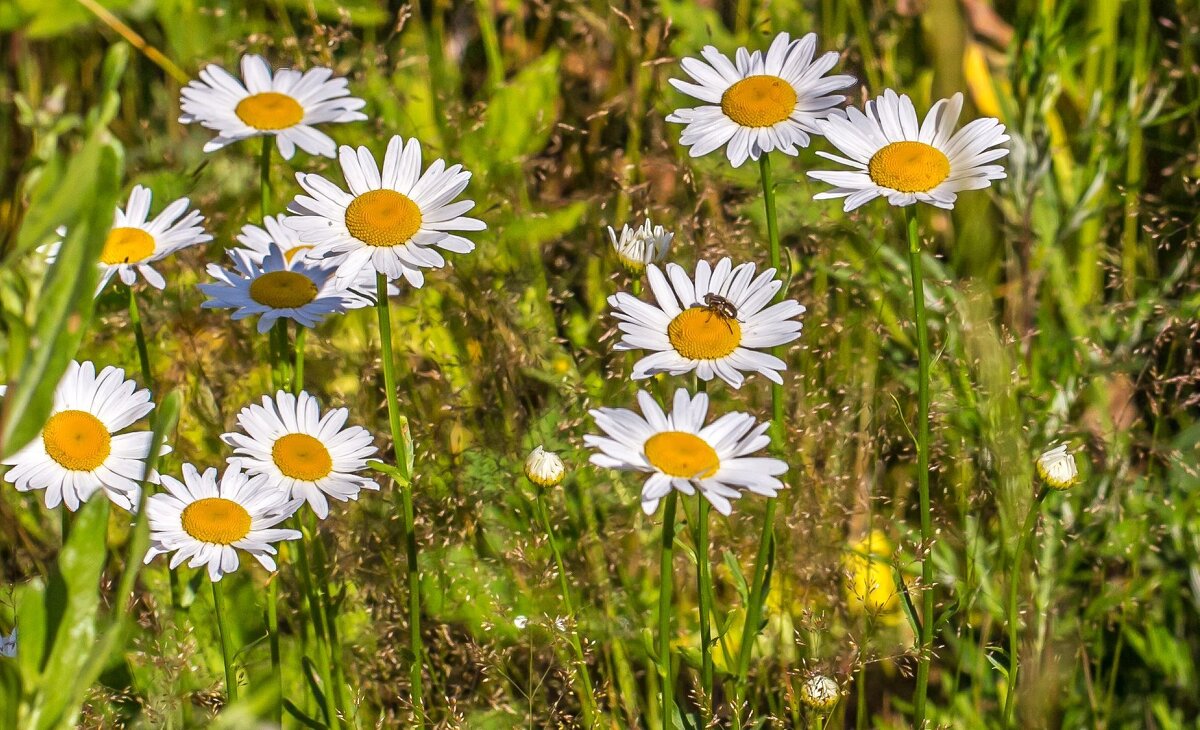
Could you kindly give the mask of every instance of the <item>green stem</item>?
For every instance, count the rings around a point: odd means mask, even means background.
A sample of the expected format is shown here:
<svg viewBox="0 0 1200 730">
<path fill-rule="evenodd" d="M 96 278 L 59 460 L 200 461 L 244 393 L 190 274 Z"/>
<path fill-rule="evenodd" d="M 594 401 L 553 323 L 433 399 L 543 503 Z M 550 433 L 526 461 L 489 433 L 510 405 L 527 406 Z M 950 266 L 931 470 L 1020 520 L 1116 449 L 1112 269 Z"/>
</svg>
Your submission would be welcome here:
<svg viewBox="0 0 1200 730">
<path fill-rule="evenodd" d="M 699 625 L 701 648 L 701 678 L 703 693 L 701 704 L 702 712 L 702 726 L 707 727 L 711 719 L 714 687 L 714 669 L 712 655 L 711 627 L 710 623 L 712 588 L 709 560 L 710 551 L 708 529 L 709 516 L 711 505 L 701 493 L 697 492 L 697 515 L 696 536 Z"/>
<path fill-rule="evenodd" d="M 292 383 L 292 393 L 297 395 L 303 390 L 304 386 L 305 342 L 306 338 L 307 328 L 297 323 L 294 341 L 294 354 L 293 359 L 294 365 Z"/>
<path fill-rule="evenodd" d="M 272 149 L 275 138 L 271 135 L 267 135 L 262 138 L 262 148 L 260 156 L 260 181 L 261 205 L 260 209 L 262 220 L 266 218 L 270 209 L 271 191 L 270 173 Z"/>
<path fill-rule="evenodd" d="M 578 630 L 578 621 L 571 597 L 570 587 L 561 553 L 545 503 L 543 487 L 535 484 L 536 492 L 536 506 L 556 563 L 564 607 L 572 623 L 569 640 L 576 658 L 577 666 L 576 674 L 582 686 L 578 691 L 585 727 L 592 728 L 595 724 L 594 692 Z"/>
<path fill-rule="evenodd" d="M 912 205 L 905 208 L 913 298 L 917 332 L 919 373 L 918 378 L 918 424 L 917 433 L 918 481 L 922 544 L 922 618 L 920 634 L 917 679 L 914 697 L 914 729 L 922 730 L 925 720 L 927 691 L 932 653 L 932 635 L 934 622 L 933 563 L 932 559 L 933 539 L 931 519 L 929 465 L 929 408 L 930 404 L 929 377 L 930 361 L 922 271 L 921 248 L 916 207 Z"/>
<path fill-rule="evenodd" d="M 128 306 L 131 325 L 134 331 L 136 346 L 138 352 L 140 368 L 144 386 L 154 392 L 154 386 L 147 343 L 137 302 L 135 293 L 132 287 L 128 287 Z M 175 610 L 182 610 L 178 575 L 175 570 L 168 571 L 169 584 L 172 606 Z"/>
<path fill-rule="evenodd" d="M 127 287 L 129 296 L 128 304 L 131 324 L 134 330 L 142 377 L 146 388 L 153 390 L 153 386 L 147 342 L 145 337 L 135 293 L 132 287 Z"/>
<path fill-rule="evenodd" d="M 671 657 L 671 645 L 673 570 L 673 548 L 675 533 L 675 520 L 678 492 L 672 488 L 666 497 L 663 521 L 661 544 L 659 618 L 659 674 L 661 681 L 661 718 L 663 730 L 668 730 L 674 727 L 673 722 L 674 684 L 672 676 Z"/>
<path fill-rule="evenodd" d="M 234 654 L 224 615 L 224 601 L 221 581 L 211 582 L 215 613 L 221 644 L 226 686 L 227 700 L 231 703 L 237 700 L 238 696 L 237 681 L 233 663 Z"/>
<path fill-rule="evenodd" d="M 268 633 L 271 659 L 271 680 L 275 693 L 271 707 L 271 718 L 276 725 L 282 726 L 282 700 L 283 694 L 280 641 L 278 625 L 278 584 L 280 577 L 277 571 L 270 577 L 268 585 L 267 612 Z"/>
<path fill-rule="evenodd" d="M 735 703 L 735 716 L 744 696 L 751 655 L 761 620 L 763 597 L 767 575 L 767 565 L 774 548 L 774 533 L 773 528 L 777 504 L 777 498 L 769 498 L 766 504 L 754 571 L 738 657 Z M 781 263 L 780 241 L 777 221 L 773 179 L 769 155 L 764 153 L 759 160 L 768 234 L 770 264 L 778 273 Z M 777 450 L 783 444 L 783 387 L 772 383 L 772 424 L 770 429 L 772 444 Z M 782 286 L 776 297 L 777 301 L 785 295 Z M 772 354 L 779 356 L 781 348 L 772 348 Z"/>
<path fill-rule="evenodd" d="M 413 504 L 411 486 L 411 437 L 400 413 L 397 392 L 386 276 L 381 273 L 377 275 L 377 307 L 384 377 L 390 427 L 397 458 L 397 467 L 405 478 L 397 481 L 402 500 L 404 539 L 406 544 L 409 597 L 410 646 L 412 653 L 410 672 L 412 702 L 418 725 L 423 728 L 426 722 L 423 698 L 423 645 L 420 628 L 421 608 L 421 588 L 415 532 Z"/>
<path fill-rule="evenodd" d="M 317 669 L 324 684 L 322 711 L 325 715 L 326 725 L 331 728 L 340 727 L 338 720 L 339 716 L 335 702 L 335 679 L 330 667 L 327 637 L 322 605 L 317 596 L 313 581 L 313 575 L 308 557 L 307 544 L 311 538 L 305 531 L 304 526 L 299 515 L 294 515 L 292 527 L 303 533 L 301 539 L 294 541 L 297 551 L 297 572 L 301 580 L 316 644 Z"/>
<path fill-rule="evenodd" d="M 1026 549 L 1033 532 L 1041 507 L 1049 491 L 1044 485 L 1040 490 L 1033 505 L 1029 509 L 1018 537 L 1018 541 L 1009 578 L 1008 615 L 1009 655 L 1009 673 L 1004 705 L 1004 727 L 1011 727 L 1019 668 L 1018 654 L 1019 630 L 1020 624 L 1018 612 L 1018 591 L 1023 560 Z"/>
</svg>

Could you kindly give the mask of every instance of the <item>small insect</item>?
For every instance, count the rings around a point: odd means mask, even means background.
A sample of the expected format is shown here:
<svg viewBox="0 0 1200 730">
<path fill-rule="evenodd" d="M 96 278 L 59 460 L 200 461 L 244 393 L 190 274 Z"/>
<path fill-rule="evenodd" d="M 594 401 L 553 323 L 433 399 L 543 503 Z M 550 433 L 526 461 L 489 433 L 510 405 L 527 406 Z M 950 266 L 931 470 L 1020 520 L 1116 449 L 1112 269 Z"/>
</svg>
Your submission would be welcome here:
<svg viewBox="0 0 1200 730">
<path fill-rule="evenodd" d="M 704 294 L 703 300 L 705 304 L 705 308 L 718 315 L 726 319 L 737 319 L 738 313 L 734 304 L 726 298 L 712 293 Z"/>
</svg>

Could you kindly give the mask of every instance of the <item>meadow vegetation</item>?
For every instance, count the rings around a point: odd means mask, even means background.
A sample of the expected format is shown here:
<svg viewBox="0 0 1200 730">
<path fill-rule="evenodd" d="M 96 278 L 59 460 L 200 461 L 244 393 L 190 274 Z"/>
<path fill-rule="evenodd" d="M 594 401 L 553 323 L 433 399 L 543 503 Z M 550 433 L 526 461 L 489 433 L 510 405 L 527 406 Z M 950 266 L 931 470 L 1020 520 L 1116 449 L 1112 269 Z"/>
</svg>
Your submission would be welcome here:
<svg viewBox="0 0 1200 730">
<path fill-rule="evenodd" d="M 269 158 L 270 185 L 261 196 L 259 139 L 204 153 L 211 131 L 178 123 L 180 90 L 210 62 L 234 72 L 243 53 L 261 54 L 273 68 L 330 66 L 365 103 L 366 120 L 321 128 L 340 144 L 365 145 L 381 161 L 392 134 L 420 139 L 427 164 L 439 157 L 474 173 L 464 194 L 488 229 L 466 234 L 477 246 L 389 299 L 400 423 L 390 421 L 376 307 L 331 316 L 304 338 L 304 388 L 373 434 L 381 488 L 296 523 L 305 538 L 282 545 L 277 575 L 249 559 L 223 580 L 223 631 L 235 654 L 226 668 L 208 572 L 143 560 L 148 527 L 98 496 L 72 515 L 4 482 L 0 494 L 0 630 L 18 629 L 16 659 L 0 659 L 0 727 L 246 727 L 280 718 L 285 727 L 415 727 L 411 577 L 420 585 L 422 711 L 431 728 L 912 727 L 920 626 L 931 630 L 927 728 L 1200 728 L 1200 217 L 1200 6 L 1163 0 L 970 0 L 689 2 L 281 0 L 258 2 L 4 0 L 0 8 L 0 318 L 0 457 L 35 437 L 49 416 L 54 386 L 72 358 L 117 367 L 152 391 L 157 410 L 141 427 L 172 446 L 156 468 L 179 479 L 183 463 L 224 468 L 239 410 L 298 377 L 283 345 L 221 309 L 202 309 L 207 264 L 223 263 L 241 228 L 303 195 L 296 171 L 342 180 L 337 160 L 309 154 Z M 784 296 L 805 305 L 803 336 L 783 348 L 782 426 L 769 452 L 790 466 L 774 508 L 774 543 L 760 553 L 765 498 L 746 494 L 727 517 L 705 512 L 711 579 L 713 696 L 706 696 L 698 596 L 698 498 L 680 495 L 673 538 L 672 717 L 663 719 L 659 600 L 663 511 L 641 510 L 642 475 L 591 466 L 583 435 L 598 432 L 588 409 L 633 406 L 639 387 L 666 401 L 693 376 L 629 379 L 637 355 L 613 350 L 620 336 L 607 297 L 643 287 L 615 256 L 606 227 L 652 221 L 675 233 L 667 259 L 687 269 L 725 257 L 768 267 L 768 229 L 757 163 L 732 168 L 721 152 L 692 159 L 666 115 L 694 103 L 667 83 L 701 47 L 765 49 L 779 32 L 819 35 L 818 49 L 841 54 L 835 71 L 857 77 L 844 105 L 859 107 L 888 88 L 910 95 L 919 113 L 962 91 L 964 118 L 995 117 L 1007 127 L 1006 179 L 960 195 L 953 211 L 916 206 L 930 343 L 930 541 L 922 540 L 916 445 L 920 372 L 904 211 L 878 200 L 847 214 L 805 172 L 830 168 L 821 136 L 796 156 L 771 153 Z M 150 372 L 143 372 L 127 288 L 116 282 L 92 300 L 103 238 L 135 183 L 153 190 L 156 210 L 186 195 L 214 238 L 162 261 L 165 290 L 134 284 Z M 738 389 L 710 382 L 711 411 L 772 416 L 771 383 L 759 374 Z M 1063 442 L 1080 465 L 1077 485 L 1039 497 L 1038 455 Z M 566 480 L 542 490 L 524 476 L 525 457 L 540 444 L 564 460 Z M 745 681 L 737 676 L 756 567 L 768 577 Z M 837 705 L 818 712 L 802 692 L 816 674 L 837 682 Z M 1004 719 L 1014 635 L 1021 659 L 1011 721 Z M 922 559 L 932 564 L 934 611 L 923 611 Z M 43 249 L 63 224 L 69 236 L 52 269 Z M 1011 567 L 1023 534 L 1029 536 L 1022 569 Z M 406 566 L 411 543 L 421 546 L 415 573 Z"/>
</svg>

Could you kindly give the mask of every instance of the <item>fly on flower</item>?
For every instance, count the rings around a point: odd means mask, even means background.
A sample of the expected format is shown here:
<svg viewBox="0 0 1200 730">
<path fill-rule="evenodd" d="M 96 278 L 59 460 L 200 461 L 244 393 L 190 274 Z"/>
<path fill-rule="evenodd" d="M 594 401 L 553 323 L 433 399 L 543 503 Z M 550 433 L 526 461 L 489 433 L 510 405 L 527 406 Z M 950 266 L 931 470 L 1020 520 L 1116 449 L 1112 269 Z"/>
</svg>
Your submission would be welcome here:
<svg viewBox="0 0 1200 730">
<path fill-rule="evenodd" d="M 351 96 L 345 78 L 332 78 L 332 69 L 317 67 L 304 72 L 284 68 L 273 72 L 263 58 L 256 55 L 246 55 L 241 58 L 242 81 L 236 78 L 219 66 L 209 65 L 182 90 L 180 123 L 196 123 L 218 134 L 204 146 L 204 152 L 213 152 L 239 140 L 272 134 L 283 159 L 292 159 L 296 146 L 311 154 L 333 157 L 336 151 L 335 142 L 314 125 L 360 121 L 368 118 L 359 110 L 365 106 L 364 100 Z"/>
<path fill-rule="evenodd" d="M 755 264 L 745 263 L 733 268 L 730 258 L 723 258 L 714 268 L 704 261 L 698 262 L 693 278 L 678 264 L 668 264 L 664 271 L 651 264 L 647 269 L 647 278 L 656 303 L 647 303 L 623 291 L 608 298 L 623 336 L 613 349 L 654 351 L 634 364 L 633 379 L 644 379 L 661 372 L 679 376 L 694 370 L 703 381 L 718 377 L 737 389 L 743 384 L 745 372 L 758 372 L 777 383 L 783 383 L 780 374 L 787 364 L 764 349 L 794 341 L 801 335 L 802 324 L 797 318 L 806 308 L 791 299 L 767 306 L 782 286 L 771 268 L 755 277 Z"/>
<path fill-rule="evenodd" d="M 834 92 L 853 85 L 857 79 L 848 75 L 824 76 L 837 63 L 838 53 L 830 51 L 816 58 L 817 36 L 811 33 L 795 41 L 786 33 L 780 33 L 765 53 L 738 48 L 734 62 L 713 46 L 707 46 L 700 52 L 704 60 L 685 58 L 680 65 L 695 83 L 676 79 L 669 80 L 676 89 L 705 103 L 700 107 L 676 109 L 665 121 L 686 124 L 679 143 L 690 148 L 691 157 L 703 156 L 725 145 L 728 160 L 735 167 L 775 150 L 794 156 L 810 143 L 810 135 L 820 131 L 816 125 L 846 98 Z"/>
<path fill-rule="evenodd" d="M 704 392 L 691 397 L 685 389 L 676 390 L 672 412 L 668 415 L 647 391 L 639 391 L 638 400 L 642 414 L 621 408 L 602 408 L 589 411 L 603 435 L 585 435 L 584 443 L 597 451 L 589 461 L 600 467 L 649 473 L 642 492 L 642 506 L 647 515 L 657 510 L 658 502 L 673 489 L 689 495 L 699 492 L 724 516 L 732 512 L 731 500 L 738 499 L 743 490 L 773 498 L 785 485 L 776 477 L 788 471 L 787 464 L 780 459 L 749 456 L 767 447 L 771 441 L 765 433 L 770 423 L 758 423 L 751 414 L 736 412 L 727 414 L 705 426 L 710 401 Z"/>
<path fill-rule="evenodd" d="M 151 190 L 135 184 L 126 207 L 116 209 L 113 224 L 100 255 L 99 265 L 104 269 L 95 294 L 101 292 L 115 274 L 128 286 L 133 286 L 139 273 L 152 286 L 160 290 L 165 289 L 165 279 L 150 265 L 182 249 L 210 241 L 214 238 L 203 229 L 204 218 L 198 210 L 187 211 L 190 204 L 188 198 L 180 198 L 169 205 L 152 220 L 149 219 L 152 197 Z M 64 243 L 61 239 L 45 248 L 49 262 L 53 263 Z M 60 227 L 55 232 L 64 239 L 68 230 L 64 227 Z"/>
</svg>

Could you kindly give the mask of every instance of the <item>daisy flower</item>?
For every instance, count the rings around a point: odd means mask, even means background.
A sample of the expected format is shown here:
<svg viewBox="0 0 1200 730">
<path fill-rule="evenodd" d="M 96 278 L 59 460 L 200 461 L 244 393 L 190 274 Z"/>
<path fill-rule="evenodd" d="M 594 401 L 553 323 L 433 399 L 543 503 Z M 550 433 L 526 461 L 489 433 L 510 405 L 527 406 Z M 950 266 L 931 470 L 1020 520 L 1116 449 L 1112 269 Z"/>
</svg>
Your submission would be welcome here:
<svg viewBox="0 0 1200 730">
<path fill-rule="evenodd" d="M 808 707 L 821 712 L 828 712 L 836 705 L 840 698 L 841 690 L 836 680 L 821 674 L 812 674 L 801 684 L 800 695 L 802 703 Z"/>
<path fill-rule="evenodd" d="M 566 472 L 565 464 L 556 453 L 547 451 L 540 444 L 528 456 L 525 462 L 524 469 L 527 478 L 538 486 L 545 487 L 554 487 L 562 481 Z"/>
<path fill-rule="evenodd" d="M 17 641 L 18 631 L 15 627 L 9 636 L 0 635 L 0 656 L 11 658 L 15 658 L 17 651 Z"/>
<path fill-rule="evenodd" d="M 1078 468 L 1074 455 L 1068 452 L 1066 443 L 1060 445 L 1041 454 L 1036 462 L 1036 470 L 1041 479 L 1050 487 L 1057 490 L 1068 490 L 1078 482 Z"/>
<path fill-rule="evenodd" d="M 1003 125 L 993 118 L 976 119 L 958 131 L 954 132 L 963 104 L 962 93 L 936 102 L 920 123 L 910 98 L 890 90 L 866 105 L 865 113 L 850 108 L 845 116 L 833 116 L 817 123 L 818 129 L 845 157 L 821 151 L 818 155 L 848 166 L 851 170 L 808 172 L 809 177 L 834 185 L 834 189 L 814 195 L 816 199 L 845 198 L 844 209 L 850 211 L 882 196 L 893 206 L 906 206 L 921 202 L 947 209 L 953 208 L 958 192 L 989 187 L 991 181 L 1007 177 L 1002 165 L 989 164 L 1007 155 L 1010 150 L 998 146 L 1010 140 Z"/>
<path fill-rule="evenodd" d="M 462 216 L 475 206 L 471 200 L 451 201 L 464 191 L 472 175 L 457 164 L 447 168 L 443 160 L 437 159 L 421 174 L 421 149 L 418 141 L 395 136 L 389 141 L 381 171 L 368 148 L 340 147 L 339 162 L 350 193 L 317 174 L 296 173 L 298 182 L 309 195 L 298 195 L 288 211 L 296 214 L 285 223 L 299 232 L 301 241 L 314 246 L 309 255 L 318 258 L 337 257 L 337 279 L 345 285 L 356 280 L 363 269 L 384 274 L 389 280 L 403 276 L 414 287 L 423 286 L 422 268 L 441 268 L 446 262 L 437 249 L 458 253 L 470 253 L 475 244 L 452 231 L 481 231 L 487 227 L 481 220 Z"/>
<path fill-rule="evenodd" d="M 320 67 L 303 72 L 284 68 L 274 73 L 261 56 L 245 55 L 241 60 L 242 82 L 219 66 L 210 65 L 200 72 L 200 79 L 191 81 L 181 92 L 181 124 L 198 123 L 218 134 L 203 147 L 205 152 L 215 151 L 239 140 L 274 134 L 279 152 L 284 159 L 291 159 L 297 146 L 310 154 L 334 157 L 337 145 L 330 137 L 314 128 L 318 124 L 360 121 L 367 118 L 360 110 L 366 102 L 350 95 L 345 78 L 332 78 L 332 69 Z"/>
<path fill-rule="evenodd" d="M 667 254 L 674 236 L 673 232 L 666 231 L 663 226 L 653 226 L 650 220 L 646 219 L 640 227 L 634 228 L 624 225 L 619 236 L 612 226 L 607 228 L 613 248 L 622 264 L 633 274 L 641 274 L 649 264 L 657 263 L 663 260 Z"/>
<path fill-rule="evenodd" d="M 236 239 L 243 245 L 237 250 L 242 251 L 247 259 L 255 264 L 262 264 L 274 245 L 282 251 L 286 265 L 290 268 L 294 265 L 314 266 L 326 269 L 336 267 L 327 259 L 319 259 L 308 256 L 314 246 L 300 242 L 299 233 L 285 224 L 287 215 L 267 216 L 264 220 L 265 228 L 252 224 L 245 224 Z M 347 310 L 373 305 L 376 283 L 373 270 L 364 267 L 357 279 L 346 288 Z M 389 283 L 388 296 L 399 294 L 399 288 Z"/>
<path fill-rule="evenodd" d="M 676 79 L 669 80 L 676 89 L 705 103 L 700 107 L 677 109 L 665 121 L 686 124 L 679 142 L 690 149 L 691 157 L 703 156 L 727 144 L 726 155 L 734 167 L 776 149 L 793 156 L 798 154 L 797 146 L 808 147 L 811 133 L 818 133 L 817 123 L 846 98 L 842 95 L 829 93 L 852 86 L 857 79 L 848 75 L 823 76 L 837 63 L 838 53 L 830 51 L 815 59 L 818 38 L 812 33 L 793 41 L 787 33 L 781 33 L 774 39 L 766 53 L 739 48 L 734 62 L 712 46 L 706 46 L 700 54 L 705 59 L 685 58 L 680 65 L 695 83 Z"/>
<path fill-rule="evenodd" d="M 642 415 L 627 409 L 601 408 L 589 412 L 604 435 L 585 435 L 584 444 L 598 451 L 589 460 L 600 467 L 649 473 L 642 492 L 642 507 L 646 514 L 652 514 L 661 499 L 673 488 L 691 496 L 697 490 L 722 514 L 728 516 L 732 509 L 730 500 L 739 498 L 743 490 L 773 498 L 785 485 L 775 477 L 787 471 L 787 464 L 779 459 L 747 456 L 769 445 L 768 422 L 758 423 L 750 414 L 738 412 L 727 414 L 704 426 L 709 404 L 708 394 L 700 393 L 693 397 L 681 387 L 676 391 L 672 412 L 668 415 L 648 392 L 639 390 L 638 399 Z"/>
<path fill-rule="evenodd" d="M 738 389 L 744 381 L 743 372 L 759 372 L 778 384 L 783 382 L 779 372 L 787 368 L 782 360 L 761 350 L 793 341 L 800 336 L 802 324 L 794 318 L 806 311 L 805 307 L 789 299 L 765 308 L 783 284 L 774 278 L 775 269 L 767 269 L 755 278 L 755 264 L 745 263 L 733 268 L 729 258 L 724 258 L 714 267 L 700 260 L 692 278 L 677 264 L 668 264 L 665 273 L 653 264 L 647 267 L 647 278 L 656 303 L 647 303 L 623 291 L 608 298 L 622 335 L 614 350 L 650 350 L 654 352 L 635 363 L 632 378 L 643 379 L 659 373 L 678 375 L 693 371 L 705 382 L 716 376 Z"/>
<path fill-rule="evenodd" d="M 165 474 L 161 482 L 166 491 L 150 496 L 147 507 L 150 530 L 150 544 L 143 562 L 148 563 L 156 556 L 174 552 L 168 567 L 175 569 L 186 560 L 191 569 L 206 565 L 211 582 L 220 581 L 224 574 L 236 571 L 239 566 L 238 549 L 249 553 L 268 571 L 275 571 L 276 565 L 272 556 L 277 552 L 272 543 L 301 538 L 299 530 L 273 528 L 294 513 L 303 500 L 289 500 L 287 493 L 263 487 L 264 477 L 250 478 L 233 462 L 217 482 L 217 469 L 209 468 L 202 474 L 191 464 L 183 464 L 183 483 Z"/>
<path fill-rule="evenodd" d="M 367 459 L 376 452 L 370 432 L 359 426 L 344 428 L 348 415 L 347 408 L 335 409 L 321 415 L 316 398 L 303 391 L 297 396 L 280 390 L 273 398 L 264 395 L 261 406 L 253 404 L 242 409 L 237 416 L 238 424 L 244 433 L 225 433 L 221 439 L 236 449 L 229 462 L 239 461 L 250 474 L 263 476 L 266 487 L 306 501 L 320 519 L 328 515 L 328 497 L 341 501 L 356 500 L 361 489 L 378 490 L 379 486 L 374 480 L 355 473 L 367 468 Z"/>
<path fill-rule="evenodd" d="M 306 327 L 313 328 L 327 315 L 367 305 L 359 298 L 350 299 L 345 291 L 333 285 L 333 271 L 301 262 L 289 266 L 284 254 L 277 246 L 261 262 L 255 263 L 240 248 L 228 251 L 236 270 L 231 271 L 215 264 L 209 264 L 206 271 L 219 283 L 199 284 L 198 288 L 211 298 L 202 304 L 202 308 L 219 308 L 234 309 L 231 319 L 236 320 L 259 315 L 258 333 L 266 333 L 278 319 L 290 319 Z"/>
<path fill-rule="evenodd" d="M 154 408 L 149 391 L 126 379 L 123 369 L 107 366 L 98 375 L 92 362 L 72 362 L 55 390 L 51 415 L 36 438 L 1 463 L 12 467 L 3 477 L 20 491 L 45 490 L 45 505 L 50 509 L 62 504 L 74 512 L 97 491 L 102 490 L 114 504 L 132 512 L 139 501 L 141 480 L 158 483 L 158 473 L 144 474 L 153 436 L 149 431 L 118 433 L 146 415 Z M 160 454 L 168 453 L 171 449 L 164 444 Z"/>
<path fill-rule="evenodd" d="M 204 216 L 197 210 L 188 211 L 189 198 L 180 198 L 169 205 L 153 219 L 149 220 L 152 195 L 150 189 L 135 184 L 125 209 L 116 208 L 113 224 L 100 255 L 99 265 L 104 270 L 95 294 L 100 293 L 115 274 L 128 286 L 134 285 L 138 272 L 152 286 L 160 290 L 165 288 L 165 279 L 150 265 L 182 249 L 210 241 L 214 238 L 203 229 Z M 46 248 L 49 263 L 53 263 L 63 243 L 62 239 Z M 64 227 L 60 227 L 55 232 L 64 239 L 68 231 Z"/>
</svg>

